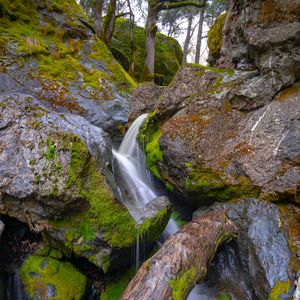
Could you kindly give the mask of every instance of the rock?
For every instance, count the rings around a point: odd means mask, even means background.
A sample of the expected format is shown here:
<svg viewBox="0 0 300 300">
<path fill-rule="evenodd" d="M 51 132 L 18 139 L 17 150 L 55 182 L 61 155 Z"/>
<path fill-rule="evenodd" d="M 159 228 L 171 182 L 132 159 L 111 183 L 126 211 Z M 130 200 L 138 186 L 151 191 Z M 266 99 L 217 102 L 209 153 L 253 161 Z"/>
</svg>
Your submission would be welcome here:
<svg viewBox="0 0 300 300">
<path fill-rule="evenodd" d="M 174 76 L 181 64 L 182 60 L 182 48 L 176 39 L 167 36 L 161 33 L 157 33 L 155 40 L 155 72 L 156 72 L 154 80 L 158 85 L 168 85 Z M 127 72 L 129 69 L 129 64 L 131 59 L 130 32 L 130 20 L 123 18 L 117 18 L 114 34 L 111 45 L 111 50 L 114 56 L 124 68 Z M 144 67 L 145 45 L 145 29 L 138 26 L 134 26 L 135 35 L 136 57 L 134 77 L 139 81 L 142 79 L 143 67 Z"/>
<path fill-rule="evenodd" d="M 130 111 L 129 119 L 129 123 L 131 123 L 138 117 L 142 114 L 152 112 L 159 97 L 163 91 L 165 87 L 158 86 L 152 82 L 146 82 L 139 84 L 135 90 L 134 90 L 130 105 L 131 106 Z"/>
<path fill-rule="evenodd" d="M 290 266 L 292 259 L 292 253 L 289 247 L 289 238 L 287 234 L 286 221 L 282 216 L 277 207 L 272 203 L 255 199 L 243 199 L 236 203 L 230 203 L 217 206 L 211 209 L 225 209 L 227 214 L 230 219 L 238 228 L 238 235 L 234 242 L 236 246 L 239 260 L 242 270 L 247 273 L 250 279 L 256 295 L 257 299 L 279 299 L 280 294 L 287 293 L 291 284 L 293 283 Z M 202 216 L 208 212 L 200 212 L 195 216 Z M 268 298 L 271 294 L 275 298 Z"/>
<path fill-rule="evenodd" d="M 249 3 L 245 1 L 231 0 L 223 31 L 222 39 L 218 36 L 220 31 L 216 30 L 210 34 L 212 35 L 215 31 L 215 37 L 211 37 L 211 40 L 222 40 L 222 46 L 220 55 L 216 55 L 215 47 L 211 47 L 209 57 L 220 57 L 214 66 L 224 68 L 251 69 L 255 68 L 259 70 L 259 76 L 254 77 L 247 81 L 236 89 L 232 89 L 230 97 L 232 102 L 241 102 L 244 104 L 239 104 L 239 108 L 248 109 L 252 109 L 258 107 L 260 101 L 269 102 L 278 91 L 285 87 L 292 85 L 295 81 L 300 79 L 300 58 L 299 54 L 300 50 L 300 21 L 299 17 L 300 3 L 296 2 L 276 1 L 269 0 L 265 1 L 256 0 Z M 219 23 L 216 21 L 216 28 Z"/>
<path fill-rule="evenodd" d="M 45 230 L 51 243 L 57 245 L 57 241 L 78 255 L 85 257 L 104 270 L 108 270 L 112 251 L 134 246 L 138 230 L 136 223 L 126 208 L 117 200 L 118 192 L 111 170 L 111 146 L 107 134 L 100 128 L 93 126 L 82 117 L 68 113 L 64 114 L 50 111 L 39 103 L 36 99 L 24 94 L 13 94 L 0 97 L 0 190 L 1 194 L 0 205 L 0 213 L 9 215 L 27 223 L 32 230 L 39 232 Z M 148 217 L 140 221 L 139 231 L 142 236 L 147 231 L 155 240 L 167 224 L 170 214 L 170 204 L 162 200 L 155 208 L 149 209 Z"/>
<path fill-rule="evenodd" d="M 185 299 L 195 283 L 200 281 L 205 277 L 207 269 L 207 264 L 213 257 L 219 245 L 227 242 L 235 236 L 236 228 L 232 222 L 228 220 L 223 210 L 217 210 L 200 217 L 195 218 L 167 240 L 158 251 L 158 252 L 144 263 L 123 294 L 121 298 L 123 300 L 128 299 L 132 300 L 137 299 L 141 300 L 146 299 L 175 299 L 173 300 Z"/>
<path fill-rule="evenodd" d="M 226 201 L 238 197 L 252 196 L 275 201 L 283 199 L 299 203 L 297 193 L 300 183 L 298 155 L 299 157 L 298 129 L 300 90 L 299 83 L 279 93 L 272 101 L 261 108 L 249 111 L 241 111 L 229 101 L 230 94 L 240 83 L 246 81 L 253 76 L 253 72 L 237 72 L 233 73 L 229 70 L 192 65 L 188 65 L 179 71 L 170 86 L 165 89 L 156 105 L 155 112 L 150 114 L 144 126 L 141 130 L 139 139 L 141 144 L 145 145 L 148 166 L 154 175 L 160 179 L 182 198 L 186 199 L 193 205 L 199 205 L 210 200 Z"/>
<path fill-rule="evenodd" d="M 51 257 L 46 257 L 35 255 L 31 255 L 24 262 L 20 270 L 20 276 L 26 295 L 31 299 L 49 299 L 53 297 L 60 299 L 83 299 L 85 293 L 87 282 L 86 277 L 76 270 L 72 264 L 68 262 L 55 259 Z"/>
<path fill-rule="evenodd" d="M 24 12 L 24 5 L 19 5 L 19 0 L 14 0 L 13 9 L 5 2 L 2 6 L 3 14 L 12 18 L 1 18 L 0 25 L 1 50 L 0 67 L 0 94 L 5 94 L 17 92 L 31 95 L 38 99 L 50 108 L 59 112 L 69 112 L 83 116 L 91 123 L 102 128 L 106 131 L 115 135 L 119 134 L 119 127 L 127 123 L 129 108 L 129 92 L 134 88 L 135 83 L 113 57 L 106 47 L 94 34 L 91 20 L 83 12 L 75 0 L 58 4 L 43 0 L 37 0 L 27 3 Z"/>
<path fill-rule="evenodd" d="M 5 226 L 3 222 L 0 220 L 0 239 L 1 237 L 1 236 Z"/>
</svg>

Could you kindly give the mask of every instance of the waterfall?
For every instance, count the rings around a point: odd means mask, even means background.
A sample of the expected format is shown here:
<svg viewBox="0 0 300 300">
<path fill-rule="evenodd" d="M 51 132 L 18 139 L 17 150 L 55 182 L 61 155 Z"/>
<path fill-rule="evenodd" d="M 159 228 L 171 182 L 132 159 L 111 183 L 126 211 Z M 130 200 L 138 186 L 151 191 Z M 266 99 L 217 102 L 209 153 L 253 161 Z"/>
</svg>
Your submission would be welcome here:
<svg viewBox="0 0 300 300">
<path fill-rule="evenodd" d="M 119 151 L 113 150 L 113 154 L 119 165 L 121 175 L 126 185 L 126 190 L 131 196 L 135 204 L 139 208 L 143 208 L 148 203 L 159 195 L 159 193 L 155 187 L 155 181 L 152 175 L 145 165 L 145 156 L 143 151 L 139 146 L 136 140 L 141 126 L 149 114 L 143 114 L 136 119 L 130 127 L 127 132 L 118 150 Z M 161 243 L 165 240 L 179 229 L 174 219 L 171 218 L 168 223 L 161 237 Z M 135 266 L 138 270 L 141 259 L 140 258 L 141 253 L 140 248 L 139 231 L 137 234 L 135 254 Z"/>
</svg>

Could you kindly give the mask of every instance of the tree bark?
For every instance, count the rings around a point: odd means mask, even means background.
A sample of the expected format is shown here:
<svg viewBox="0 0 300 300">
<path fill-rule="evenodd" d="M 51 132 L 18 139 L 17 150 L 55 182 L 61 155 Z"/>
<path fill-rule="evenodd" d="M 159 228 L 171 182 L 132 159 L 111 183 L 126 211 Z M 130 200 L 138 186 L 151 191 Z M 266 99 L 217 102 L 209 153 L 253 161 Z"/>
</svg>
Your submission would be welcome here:
<svg viewBox="0 0 300 300">
<path fill-rule="evenodd" d="M 130 15 L 130 46 L 131 50 L 130 61 L 129 72 L 128 70 L 129 75 L 133 78 L 135 78 L 135 71 L 136 53 L 136 48 L 134 31 L 135 21 L 135 17 L 133 12 L 131 6 L 130 0 L 127 0 L 127 4 L 129 9 Z"/>
<path fill-rule="evenodd" d="M 99 38 L 101 38 L 103 33 L 103 25 L 102 14 L 103 10 L 104 0 L 96 0 L 95 3 L 95 9 L 94 7 L 95 13 L 95 19 L 96 29 L 96 33 Z"/>
<path fill-rule="evenodd" d="M 110 44 L 113 34 L 115 28 L 116 10 L 116 0 L 110 0 L 110 2 L 107 9 L 107 13 L 105 19 L 104 25 L 104 29 L 103 40 L 109 49 L 110 48 Z"/>
<path fill-rule="evenodd" d="M 155 53 L 155 38 L 157 30 L 157 24 L 156 26 L 158 16 L 158 12 L 156 8 L 157 2 L 158 1 L 148 1 L 148 13 L 146 25 L 146 37 L 145 54 L 144 67 L 142 80 L 145 81 L 152 81 L 154 78 L 154 73 Z"/>
<path fill-rule="evenodd" d="M 191 38 L 191 31 L 193 19 L 193 14 L 191 11 L 188 16 L 188 26 L 185 40 L 183 49 L 183 53 L 182 64 L 185 64 L 187 61 L 187 56 L 189 52 L 189 46 Z"/>
<path fill-rule="evenodd" d="M 195 63 L 198 64 L 200 63 L 200 55 L 202 40 L 203 26 L 205 10 L 205 6 L 201 8 L 200 12 L 198 28 L 197 40 L 196 49 L 195 59 Z M 206 4 L 206 0 L 204 0 L 204 5 Z"/>
<path fill-rule="evenodd" d="M 204 279 L 207 271 L 208 264 L 213 258 L 218 248 L 221 244 L 229 241 L 236 236 L 237 230 L 235 226 L 227 217 L 224 210 L 219 209 L 195 218 L 178 232 L 170 237 L 163 245 L 158 252 L 144 263 L 123 294 L 120 300 L 140 300 L 159 299 L 170 300 L 185 299 L 195 284 Z"/>
</svg>

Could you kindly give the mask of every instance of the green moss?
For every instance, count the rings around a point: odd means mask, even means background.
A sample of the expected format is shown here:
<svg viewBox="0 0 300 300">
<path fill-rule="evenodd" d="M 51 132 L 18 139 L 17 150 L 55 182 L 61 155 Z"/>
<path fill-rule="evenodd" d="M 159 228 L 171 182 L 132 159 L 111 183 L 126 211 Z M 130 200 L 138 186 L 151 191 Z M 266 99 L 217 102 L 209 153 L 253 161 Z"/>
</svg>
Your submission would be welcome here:
<svg viewBox="0 0 300 300">
<path fill-rule="evenodd" d="M 214 25 L 209 29 L 208 34 L 208 41 L 207 41 L 209 49 L 209 53 L 212 57 L 217 58 L 219 55 L 220 51 L 222 47 L 222 32 L 227 14 L 224 13 L 219 16 L 215 21 Z"/>
<path fill-rule="evenodd" d="M 192 68 L 200 68 L 204 71 L 199 73 L 200 76 L 204 76 L 203 75 L 205 71 L 209 71 L 214 73 L 221 74 L 233 75 L 234 74 L 234 70 L 233 69 L 225 68 L 218 68 L 206 66 L 198 64 L 188 63 L 188 66 Z"/>
<path fill-rule="evenodd" d="M 174 211 L 171 216 L 175 221 L 178 227 L 180 228 L 186 224 L 188 222 L 182 219 L 180 213 L 176 211 Z"/>
<path fill-rule="evenodd" d="M 50 298 L 54 300 L 60 300 L 71 299 L 78 300 L 82 299 L 85 293 L 86 282 L 86 278 L 73 267 L 69 262 L 59 261 L 50 257 L 44 257 L 33 255 L 25 260 L 20 270 L 20 276 L 26 292 L 31 299 L 35 298 L 36 293 L 40 294 L 41 299 L 45 299 L 47 285 L 49 284 L 55 287 L 56 295 L 57 296 Z"/>
<path fill-rule="evenodd" d="M 145 149 L 146 163 L 147 166 L 156 178 L 161 179 L 161 177 L 158 168 L 158 162 L 163 160 L 163 156 L 159 144 L 159 140 L 163 132 L 159 129 L 157 117 L 155 110 L 154 112 L 150 113 L 147 118 L 143 126 L 140 130 L 140 132 L 138 136 L 138 140 L 141 146 Z"/>
<path fill-rule="evenodd" d="M 187 191 L 195 195 L 199 195 L 200 200 L 209 200 L 226 201 L 230 200 L 234 198 L 245 197 L 257 197 L 259 192 L 256 188 L 252 187 L 248 180 L 244 177 L 239 177 L 239 184 L 231 184 L 226 182 L 223 178 L 222 174 L 219 174 L 210 169 L 206 168 L 202 168 L 191 163 L 186 163 L 188 175 L 185 182 L 185 186 Z"/>
<path fill-rule="evenodd" d="M 231 300 L 231 298 L 224 293 L 220 293 L 217 298 L 217 300 Z"/>
<path fill-rule="evenodd" d="M 160 81 L 160 83 L 168 84 L 172 79 L 180 66 L 182 59 L 182 50 L 177 40 L 157 32 L 155 42 L 155 67 L 156 79 Z M 116 59 L 126 68 L 129 64 L 131 52 L 130 43 L 130 22 L 128 19 L 118 18 L 116 24 L 116 28 L 114 34 L 114 38 L 112 41 L 112 45 L 114 49 L 118 49 L 118 52 L 113 50 L 113 53 Z M 135 34 L 136 56 L 135 72 L 134 76 L 138 81 L 142 81 L 145 53 L 145 32 L 144 28 L 135 25 Z"/>
<path fill-rule="evenodd" d="M 119 300 L 134 275 L 134 274 L 131 268 L 121 275 L 121 277 L 116 281 L 111 281 L 106 284 L 105 291 L 101 294 L 100 299 L 101 300 Z"/>
<path fill-rule="evenodd" d="M 276 300 L 280 299 L 280 295 L 281 295 L 288 292 L 289 291 L 290 283 L 289 281 L 282 282 L 280 281 L 275 284 L 275 285 L 272 289 L 268 297 L 268 300 Z"/>
<path fill-rule="evenodd" d="M 172 288 L 173 290 L 172 295 L 174 300 L 179 300 L 186 299 L 187 295 L 189 291 L 189 287 L 194 285 L 196 282 L 196 269 L 195 267 L 191 267 L 191 268 L 185 271 L 184 271 L 173 280 L 169 280 L 169 284 Z"/>
<path fill-rule="evenodd" d="M 49 160 L 54 160 L 55 156 L 56 147 L 55 146 L 52 142 L 52 141 L 48 139 L 47 142 L 47 152 L 45 153 L 45 157 Z"/>
<path fill-rule="evenodd" d="M 148 219 L 142 223 L 139 227 L 139 233 L 142 238 L 144 237 L 149 241 L 154 241 L 158 239 L 168 222 L 170 218 L 171 214 L 171 207 L 165 207 L 160 211 L 152 218 Z"/>
</svg>

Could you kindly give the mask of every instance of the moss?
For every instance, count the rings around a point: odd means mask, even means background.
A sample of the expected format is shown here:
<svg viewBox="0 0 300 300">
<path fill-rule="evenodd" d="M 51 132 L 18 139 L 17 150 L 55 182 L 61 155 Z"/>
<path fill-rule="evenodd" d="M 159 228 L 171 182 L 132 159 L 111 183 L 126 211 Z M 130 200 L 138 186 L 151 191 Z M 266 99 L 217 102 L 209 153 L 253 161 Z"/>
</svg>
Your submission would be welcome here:
<svg viewBox="0 0 300 300">
<path fill-rule="evenodd" d="M 276 300 L 280 299 L 280 295 L 281 295 L 288 292 L 289 291 L 290 283 L 289 281 L 282 282 L 280 281 L 275 284 L 275 285 L 272 289 L 268 297 L 268 300 Z"/>
<path fill-rule="evenodd" d="M 234 198 L 247 197 L 258 197 L 259 190 L 251 186 L 250 182 L 244 177 L 238 178 L 239 183 L 235 184 L 227 183 L 223 178 L 222 174 L 219 174 L 212 170 L 207 168 L 202 168 L 191 163 L 186 163 L 188 177 L 186 179 L 185 184 L 186 190 L 190 193 L 194 194 L 199 195 L 200 199 L 214 200 L 221 201 L 228 201 Z"/>
<path fill-rule="evenodd" d="M 217 298 L 217 300 L 231 300 L 231 298 L 224 293 L 220 293 Z"/>
<path fill-rule="evenodd" d="M 163 160 L 163 156 L 159 144 L 159 140 L 162 134 L 162 132 L 158 125 L 158 122 L 155 110 L 154 112 L 150 113 L 147 118 L 143 126 L 140 130 L 140 132 L 138 136 L 138 140 L 140 144 L 145 150 L 146 164 L 152 173 L 156 178 L 161 179 L 161 177 L 158 168 L 158 162 Z"/>
<path fill-rule="evenodd" d="M 195 267 L 191 267 L 191 268 L 185 271 L 184 271 L 174 279 L 169 280 L 169 284 L 172 288 L 173 290 L 172 295 L 174 300 L 179 300 L 186 299 L 189 289 L 190 286 L 195 284 L 196 282 L 196 269 Z"/>
<path fill-rule="evenodd" d="M 158 239 L 168 222 L 170 218 L 171 214 L 171 207 L 165 207 L 160 211 L 152 218 L 148 219 L 142 223 L 139 227 L 139 233 L 142 238 L 146 238 L 148 242 L 149 241 L 154 241 Z"/>
<path fill-rule="evenodd" d="M 54 160 L 55 156 L 56 147 L 55 146 L 52 142 L 52 141 L 48 139 L 47 142 L 47 152 L 45 153 L 45 157 L 49 160 Z"/>
<path fill-rule="evenodd" d="M 120 278 L 116 281 L 111 281 L 107 283 L 104 292 L 100 295 L 100 300 L 119 300 L 134 275 L 132 269 L 128 269 L 125 273 L 122 274 Z"/>
<path fill-rule="evenodd" d="M 160 84 L 168 84 L 172 79 L 180 66 L 182 58 L 182 50 L 177 40 L 157 32 L 155 42 L 155 68 L 156 78 Z M 114 49 L 118 49 L 118 52 L 112 51 L 115 57 L 125 68 L 129 64 L 131 52 L 130 43 L 130 22 L 128 19 L 118 18 L 116 22 L 116 28 L 114 34 L 114 38 L 112 41 L 112 46 Z M 135 25 L 135 44 L 137 48 L 136 51 L 136 59 L 135 72 L 134 76 L 138 81 L 142 81 L 145 53 L 145 32 L 144 28 Z"/>
<path fill-rule="evenodd" d="M 188 222 L 182 219 L 180 213 L 176 211 L 174 211 L 171 216 L 175 221 L 178 227 L 180 228 L 186 224 Z"/>
<path fill-rule="evenodd" d="M 44 257 L 33 255 L 25 260 L 20 270 L 20 276 L 26 292 L 32 300 L 38 292 L 42 300 L 45 299 L 47 285 L 51 285 L 55 287 L 56 295 L 50 299 L 56 300 L 75 299 L 81 300 L 85 294 L 86 282 L 86 278 L 73 267 L 69 262 L 59 261 L 50 257 Z"/>
<path fill-rule="evenodd" d="M 209 55 L 215 58 L 218 58 L 220 51 L 222 47 L 222 32 L 227 14 L 224 13 L 219 16 L 215 21 L 214 25 L 209 29 L 208 34 L 208 39 L 207 41 L 209 49 Z"/>
</svg>

